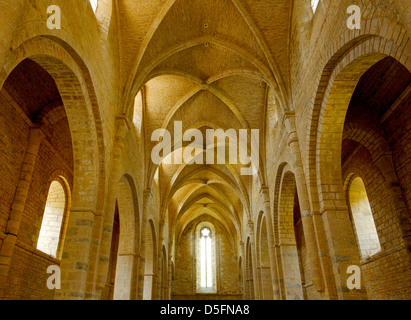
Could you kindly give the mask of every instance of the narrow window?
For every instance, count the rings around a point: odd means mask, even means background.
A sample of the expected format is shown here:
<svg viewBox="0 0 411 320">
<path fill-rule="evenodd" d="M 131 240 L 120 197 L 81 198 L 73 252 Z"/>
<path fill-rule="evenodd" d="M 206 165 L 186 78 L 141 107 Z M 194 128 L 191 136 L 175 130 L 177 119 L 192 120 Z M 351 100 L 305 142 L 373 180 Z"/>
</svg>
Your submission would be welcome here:
<svg viewBox="0 0 411 320">
<path fill-rule="evenodd" d="M 363 180 L 359 177 L 355 177 L 351 182 L 349 190 L 349 201 L 355 233 L 357 238 L 359 248 L 362 258 L 365 259 L 381 251 L 380 243 L 373 216 Z"/>
<path fill-rule="evenodd" d="M 319 0 L 311 0 L 311 5 L 313 12 L 314 13 L 315 13 L 319 3 Z"/>
<path fill-rule="evenodd" d="M 200 243 L 201 249 L 201 288 L 213 288 L 212 273 L 212 258 L 211 231 L 207 228 L 203 228 L 201 231 L 201 238 Z"/>
<path fill-rule="evenodd" d="M 94 12 L 95 13 L 97 9 L 98 4 L 98 0 L 90 0 L 90 3 Z"/>
<path fill-rule="evenodd" d="M 197 293 L 216 293 L 217 289 L 216 268 L 217 268 L 216 253 L 216 235 L 214 226 L 208 223 L 202 223 L 197 226 L 196 231 L 196 279 Z"/>
</svg>

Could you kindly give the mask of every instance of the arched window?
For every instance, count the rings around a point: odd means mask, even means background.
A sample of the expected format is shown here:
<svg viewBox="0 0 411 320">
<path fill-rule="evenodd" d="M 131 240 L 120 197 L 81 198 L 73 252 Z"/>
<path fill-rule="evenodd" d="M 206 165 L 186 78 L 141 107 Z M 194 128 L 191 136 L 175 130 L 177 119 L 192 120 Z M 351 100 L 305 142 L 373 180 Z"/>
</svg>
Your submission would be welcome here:
<svg viewBox="0 0 411 320">
<path fill-rule="evenodd" d="M 315 13 L 319 3 L 319 0 L 311 0 L 311 5 L 313 12 L 314 13 Z"/>
<path fill-rule="evenodd" d="M 68 196 L 64 187 L 62 182 L 58 181 L 53 181 L 50 186 L 47 199 L 41 227 L 37 244 L 37 249 L 53 257 L 59 258 L 64 238 L 64 229 L 63 225 L 66 219 L 65 214 L 68 209 Z"/>
<path fill-rule="evenodd" d="M 90 3 L 95 14 L 96 10 L 97 12 L 98 1 L 99 0 L 90 0 Z"/>
<path fill-rule="evenodd" d="M 212 288 L 212 280 L 211 249 L 212 251 L 211 244 L 211 231 L 207 228 L 203 228 L 201 231 L 200 245 L 201 273 L 201 288 Z"/>
<path fill-rule="evenodd" d="M 215 233 L 214 228 L 208 224 L 204 225 L 202 223 L 197 229 L 197 237 L 198 241 L 197 254 L 197 293 L 216 293 L 216 272 L 215 243 Z"/>
<path fill-rule="evenodd" d="M 360 177 L 356 177 L 350 182 L 349 193 L 349 203 L 352 216 L 352 220 L 362 259 L 365 259 L 373 255 L 381 250 L 380 243 L 371 209 L 364 183 Z"/>
<path fill-rule="evenodd" d="M 143 92 L 144 91 L 140 90 L 135 99 L 134 110 L 133 118 L 133 122 L 136 128 L 139 135 L 141 134 L 142 127 L 143 109 Z"/>
</svg>

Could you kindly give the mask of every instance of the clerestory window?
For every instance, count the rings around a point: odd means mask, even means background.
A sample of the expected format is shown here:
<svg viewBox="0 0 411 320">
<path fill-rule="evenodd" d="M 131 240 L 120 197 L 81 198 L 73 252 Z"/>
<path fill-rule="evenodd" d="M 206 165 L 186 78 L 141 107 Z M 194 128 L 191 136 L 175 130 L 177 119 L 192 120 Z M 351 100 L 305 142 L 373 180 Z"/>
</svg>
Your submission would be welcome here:
<svg viewBox="0 0 411 320">
<path fill-rule="evenodd" d="M 197 293 L 217 293 L 216 268 L 216 242 L 216 236 L 214 227 L 208 223 L 203 223 L 198 225 L 196 229 L 196 244 L 197 276 Z"/>
<path fill-rule="evenodd" d="M 203 228 L 201 231 L 200 247 L 201 253 L 201 288 L 212 288 L 213 284 L 212 277 L 212 259 L 211 252 L 212 248 L 211 243 L 211 231 L 207 228 Z"/>
<path fill-rule="evenodd" d="M 311 0 L 311 6 L 314 14 L 316 12 L 319 2 L 319 0 Z"/>
<path fill-rule="evenodd" d="M 98 1 L 99 0 L 90 0 L 90 3 L 95 14 L 96 10 L 97 12 Z"/>
</svg>

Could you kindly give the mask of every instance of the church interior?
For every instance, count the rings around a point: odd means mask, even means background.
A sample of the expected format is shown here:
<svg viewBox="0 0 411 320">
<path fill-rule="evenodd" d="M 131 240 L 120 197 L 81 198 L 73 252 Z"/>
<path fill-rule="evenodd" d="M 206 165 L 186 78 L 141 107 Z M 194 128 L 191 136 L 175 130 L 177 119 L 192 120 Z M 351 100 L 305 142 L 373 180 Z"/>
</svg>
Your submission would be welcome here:
<svg viewBox="0 0 411 320">
<path fill-rule="evenodd" d="M 411 300 L 411 0 L 0 0 L 0 300 Z"/>
</svg>

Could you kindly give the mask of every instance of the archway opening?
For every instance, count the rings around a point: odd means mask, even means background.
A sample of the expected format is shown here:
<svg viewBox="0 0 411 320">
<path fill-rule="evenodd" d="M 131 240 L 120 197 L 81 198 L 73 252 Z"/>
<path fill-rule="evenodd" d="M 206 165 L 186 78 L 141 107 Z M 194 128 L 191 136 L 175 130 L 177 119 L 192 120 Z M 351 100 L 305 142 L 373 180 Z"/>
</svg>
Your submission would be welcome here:
<svg viewBox="0 0 411 320">
<path fill-rule="evenodd" d="M 74 183 L 75 150 L 73 148 L 74 137 L 69 119 L 70 110 L 66 107 L 71 104 L 64 94 L 50 64 L 50 60 L 57 60 L 40 54 L 31 59 L 27 58 L 21 61 L 11 70 L 0 91 L 0 143 L 2 147 L 0 153 L 0 174 L 3 178 L 0 188 L 1 197 L 0 214 L 0 232 L 16 235 L 19 239 L 7 253 L 3 252 L 2 257 L 8 256 L 10 262 L 5 292 L 9 292 L 8 298 L 17 299 L 32 299 L 35 294 L 41 294 L 46 298 L 53 298 L 54 293 L 45 286 L 43 290 L 38 288 L 38 283 L 44 279 L 44 270 L 51 265 L 61 265 L 64 259 L 63 250 L 67 247 L 66 234 L 69 212 L 71 206 Z M 25 272 L 32 274 L 24 285 L 15 285 L 20 277 L 24 277 Z M 22 261 L 31 261 L 22 268 L 18 267 Z M 53 67 L 61 66 L 60 60 Z M 67 78 L 66 85 L 71 82 Z"/>
<path fill-rule="evenodd" d="M 278 220 L 280 233 L 279 236 L 281 245 L 280 249 L 281 255 L 281 270 L 283 282 L 282 283 L 285 300 L 300 300 L 304 299 L 303 279 L 305 274 L 301 262 L 303 258 L 301 256 L 301 248 L 297 245 L 302 243 L 296 239 L 303 239 L 302 228 L 298 225 L 300 216 L 298 196 L 297 191 L 295 177 L 292 172 L 288 171 L 283 174 L 283 177 L 280 191 Z"/>
<path fill-rule="evenodd" d="M 409 257 L 404 240 L 406 234 L 410 234 L 409 213 L 405 200 L 407 196 L 403 191 L 405 172 L 411 170 L 408 151 L 404 142 L 409 138 L 409 121 L 402 119 L 409 119 L 409 87 L 411 80 L 411 75 L 407 69 L 395 59 L 382 53 L 375 52 L 359 55 L 353 50 L 348 59 L 343 59 L 335 67 L 328 86 L 322 107 L 318 129 L 316 166 L 320 208 L 325 222 L 331 227 L 327 235 L 330 250 L 336 257 L 332 257 L 338 296 L 343 299 L 358 297 L 383 298 L 403 297 L 404 284 L 393 280 L 401 273 L 404 278 L 411 279 L 411 273 L 401 271 L 399 265 L 404 264 L 409 265 Z M 376 253 L 377 247 L 361 256 L 356 244 L 356 233 L 348 215 L 350 204 L 343 182 L 351 175 L 361 176 L 366 189 L 381 247 L 381 252 Z M 361 266 L 365 286 L 358 291 L 337 289 L 346 286 L 347 276 L 343 273 L 351 265 Z M 347 257 L 343 261 L 337 258 L 338 243 L 346 243 Z M 395 256 L 398 263 L 390 265 L 389 261 Z M 384 281 L 377 275 L 384 274 Z M 366 261 L 360 259 L 368 255 Z"/>
</svg>

